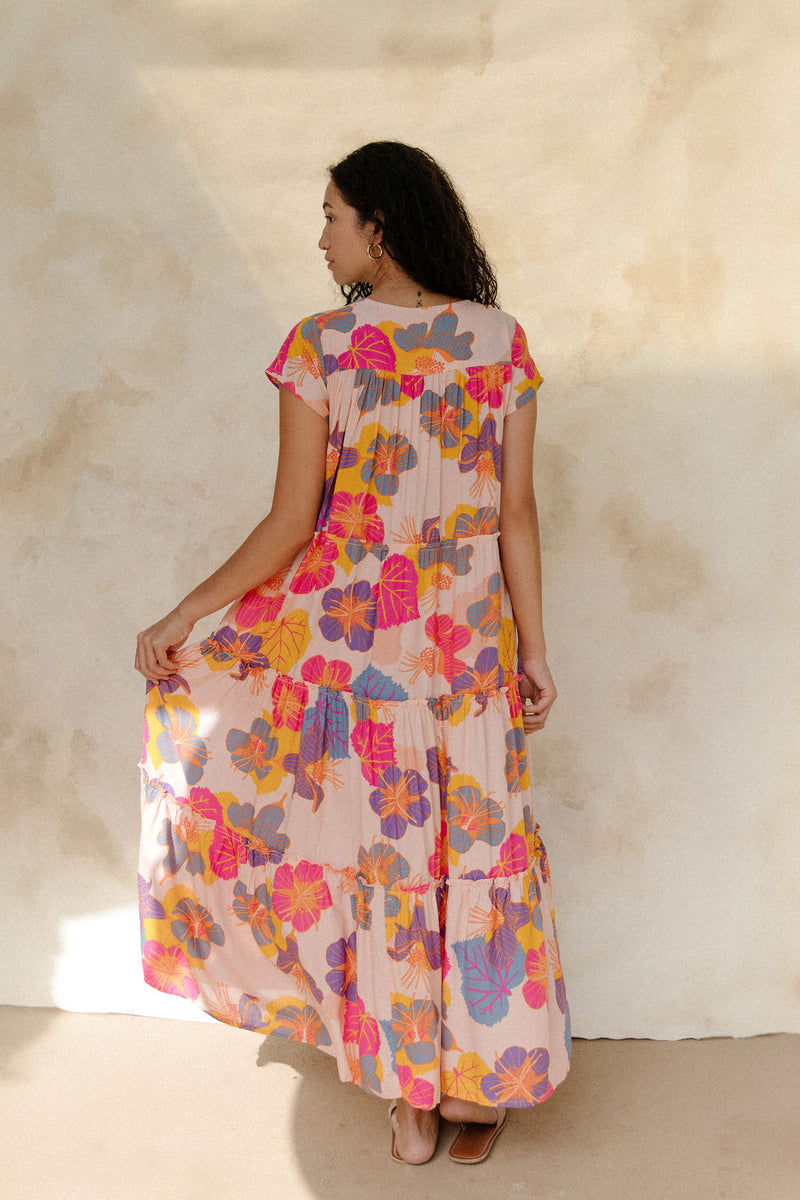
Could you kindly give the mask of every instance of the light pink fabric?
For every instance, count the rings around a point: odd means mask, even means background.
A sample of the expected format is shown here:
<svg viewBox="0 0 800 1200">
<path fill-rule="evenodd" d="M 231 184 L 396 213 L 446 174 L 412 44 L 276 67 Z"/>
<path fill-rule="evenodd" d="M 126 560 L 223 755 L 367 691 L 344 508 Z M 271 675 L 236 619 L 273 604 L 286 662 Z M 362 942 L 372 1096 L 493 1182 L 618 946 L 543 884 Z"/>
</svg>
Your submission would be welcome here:
<svg viewBox="0 0 800 1200">
<path fill-rule="evenodd" d="M 233 605 L 214 635 L 179 652 L 180 675 L 149 689 L 143 765 L 143 821 L 140 887 L 145 977 L 152 986 L 193 999 L 224 1022 L 309 1043 L 336 1057 L 340 1076 L 375 1094 L 431 1108 L 443 1092 L 488 1104 L 523 1107 L 545 1100 L 569 1070 L 569 1013 L 559 959 L 547 858 L 535 819 L 519 693 L 514 622 L 497 546 L 502 442 L 506 418 L 533 398 L 541 381 L 520 326 L 507 314 L 465 301 L 420 311 L 365 301 L 300 321 L 267 371 L 329 421 L 326 487 L 314 538 L 285 569 Z"/>
</svg>

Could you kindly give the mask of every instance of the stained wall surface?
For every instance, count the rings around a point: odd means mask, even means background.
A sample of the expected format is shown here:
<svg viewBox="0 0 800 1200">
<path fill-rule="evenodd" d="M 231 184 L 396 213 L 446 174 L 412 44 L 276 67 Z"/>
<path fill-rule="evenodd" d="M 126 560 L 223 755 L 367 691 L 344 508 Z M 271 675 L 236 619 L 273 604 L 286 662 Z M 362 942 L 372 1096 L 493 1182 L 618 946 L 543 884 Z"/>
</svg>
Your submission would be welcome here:
<svg viewBox="0 0 800 1200">
<path fill-rule="evenodd" d="M 498 268 L 502 305 L 522 321 L 543 374 L 535 469 L 542 526 L 548 654 L 560 694 L 545 731 L 531 737 L 539 819 L 551 860 L 566 981 L 578 1036 L 671 1038 L 800 1030 L 797 926 L 797 325 L 799 13 L 783 0 L 600 0 L 590 5 L 398 0 L 385 5 L 257 0 L 9 0 L 4 21 L 0 113 L 4 272 L 2 288 L 6 590 L 3 654 L 3 1002 L 192 1017 L 188 1004 L 149 992 L 139 978 L 135 898 L 142 679 L 131 671 L 135 636 L 218 564 L 268 510 L 276 460 L 277 398 L 262 372 L 292 323 L 338 301 L 317 248 L 326 165 L 367 139 L 392 137 L 424 146 L 452 172 Z"/>
</svg>

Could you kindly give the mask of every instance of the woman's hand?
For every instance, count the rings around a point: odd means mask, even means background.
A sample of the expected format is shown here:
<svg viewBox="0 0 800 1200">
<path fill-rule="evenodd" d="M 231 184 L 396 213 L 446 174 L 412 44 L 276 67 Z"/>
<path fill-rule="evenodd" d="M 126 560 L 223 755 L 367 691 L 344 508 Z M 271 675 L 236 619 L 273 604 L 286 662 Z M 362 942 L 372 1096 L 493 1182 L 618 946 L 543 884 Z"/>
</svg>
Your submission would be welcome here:
<svg viewBox="0 0 800 1200">
<path fill-rule="evenodd" d="M 542 729 L 557 695 L 555 685 L 545 658 L 524 659 L 521 663 L 524 675 L 519 684 L 519 690 L 523 705 L 523 720 L 524 732 L 528 734 Z"/>
<path fill-rule="evenodd" d="M 177 672 L 177 668 L 170 658 L 170 654 L 184 644 L 192 630 L 194 623 L 177 607 L 160 621 L 138 634 L 135 667 L 144 677 L 152 682 L 157 682 Z"/>
</svg>

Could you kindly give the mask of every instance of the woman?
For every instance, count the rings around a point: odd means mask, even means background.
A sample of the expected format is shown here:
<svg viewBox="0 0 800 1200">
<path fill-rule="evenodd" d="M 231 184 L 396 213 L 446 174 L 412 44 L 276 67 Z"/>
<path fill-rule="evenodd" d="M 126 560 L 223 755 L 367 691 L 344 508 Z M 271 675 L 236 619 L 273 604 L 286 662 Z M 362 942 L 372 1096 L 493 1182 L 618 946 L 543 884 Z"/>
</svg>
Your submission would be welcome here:
<svg viewBox="0 0 800 1200">
<path fill-rule="evenodd" d="M 311 1043 L 336 1057 L 340 1077 L 391 1101 L 392 1156 L 420 1164 L 435 1152 L 439 1115 L 461 1126 L 450 1153 L 455 1162 L 481 1162 L 504 1124 L 509 1109 L 546 1100 L 569 1067 L 569 1016 L 559 962 L 546 855 L 533 818 L 525 735 L 542 728 L 557 694 L 546 661 L 541 611 L 540 553 L 531 472 L 539 376 L 518 323 L 495 306 L 496 280 L 448 175 L 426 154 L 397 142 L 364 145 L 330 169 L 319 246 L 347 304 L 299 322 L 266 372 L 280 393 L 280 452 L 271 511 L 226 563 L 137 639 L 136 668 L 150 681 L 145 742 L 141 899 L 145 978 L 155 987 L 194 999 L 218 1020 Z M 186 645 L 196 620 L 232 604 L 212 637 Z"/>
</svg>

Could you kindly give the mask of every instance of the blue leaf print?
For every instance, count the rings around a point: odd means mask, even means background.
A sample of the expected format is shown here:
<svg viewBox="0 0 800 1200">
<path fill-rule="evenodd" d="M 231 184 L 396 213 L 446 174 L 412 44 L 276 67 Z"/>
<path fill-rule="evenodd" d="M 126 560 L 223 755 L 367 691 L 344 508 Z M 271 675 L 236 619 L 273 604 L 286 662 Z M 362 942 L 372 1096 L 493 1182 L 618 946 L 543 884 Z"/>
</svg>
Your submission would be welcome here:
<svg viewBox="0 0 800 1200">
<path fill-rule="evenodd" d="M 346 703 L 338 693 L 331 689 L 320 687 L 319 696 L 316 704 L 305 712 L 301 734 L 301 739 L 311 734 L 320 746 L 321 753 L 327 753 L 330 760 L 348 758 L 349 719 Z"/>
<path fill-rule="evenodd" d="M 498 970 L 488 961 L 485 942 L 482 936 L 454 943 L 454 948 L 461 974 L 461 990 L 471 1017 L 480 1024 L 490 1026 L 496 1024 L 506 1016 L 509 1010 L 509 996 L 513 988 L 519 985 L 525 977 L 524 965 L 525 953 L 519 945 L 509 965 L 504 970 Z"/>
<path fill-rule="evenodd" d="M 317 317 L 317 323 L 320 328 L 327 328 L 342 332 L 349 332 L 355 326 L 356 320 L 356 316 L 350 305 L 321 314 Z"/>
<path fill-rule="evenodd" d="M 355 694 L 381 700 L 404 700 L 408 698 L 408 694 L 401 684 L 372 666 L 367 666 L 352 682 L 352 690 Z"/>
<path fill-rule="evenodd" d="M 427 323 L 413 324 L 405 330 L 401 329 L 396 330 L 393 336 L 397 345 L 406 350 L 421 348 L 432 350 L 439 349 L 452 360 L 465 360 L 471 358 L 472 354 L 471 348 L 474 337 L 473 332 L 469 331 L 456 335 L 458 317 L 451 310 L 437 315 L 434 319 L 429 333 Z"/>
</svg>

